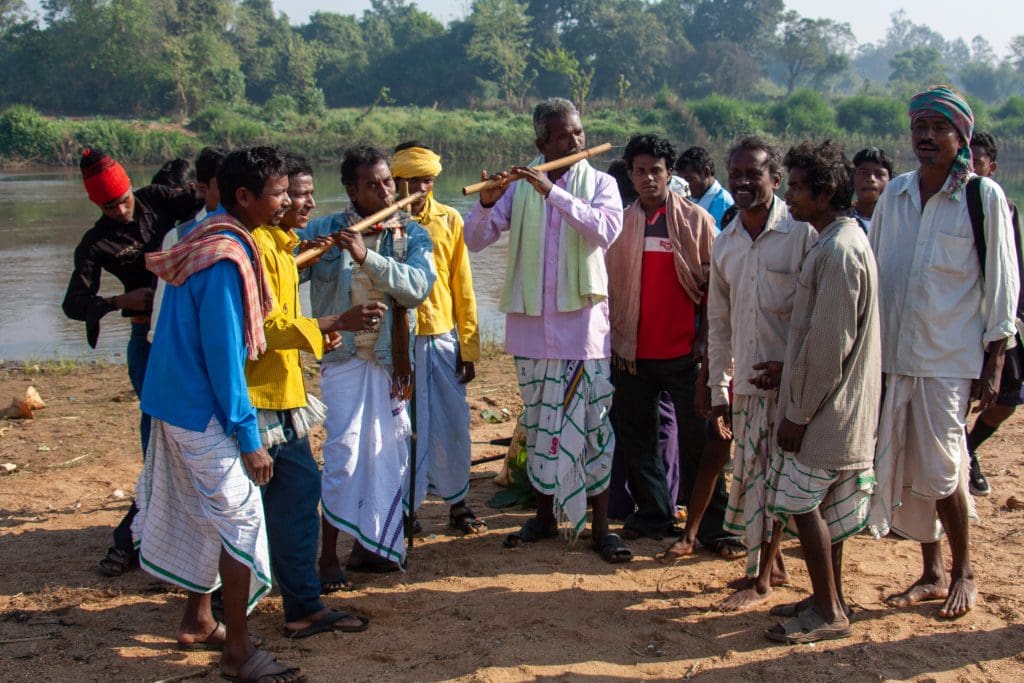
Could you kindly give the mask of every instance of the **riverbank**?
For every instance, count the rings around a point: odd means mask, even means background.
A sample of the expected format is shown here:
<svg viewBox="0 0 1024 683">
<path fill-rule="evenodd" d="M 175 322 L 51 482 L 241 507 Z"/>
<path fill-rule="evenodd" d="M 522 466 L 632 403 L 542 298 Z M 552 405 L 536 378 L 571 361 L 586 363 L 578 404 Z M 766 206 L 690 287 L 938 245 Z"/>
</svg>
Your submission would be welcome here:
<svg viewBox="0 0 1024 683">
<path fill-rule="evenodd" d="M 478 465 L 468 501 L 491 527 L 483 536 L 464 538 L 448 533 L 446 505 L 430 499 L 421 513 L 424 530 L 411 554 L 407 573 L 379 576 L 356 575 L 357 591 L 328 597 L 328 604 L 372 617 L 372 628 L 364 634 L 327 634 L 292 644 L 280 636 L 280 599 L 275 595 L 259 603 L 251 625 L 275 653 L 302 666 L 312 680 L 478 681 L 773 680 L 1012 680 L 1024 677 L 1024 587 L 1018 578 L 1024 559 L 1024 513 L 1000 508 L 1009 495 L 1024 499 L 1024 464 L 1020 459 L 1024 420 L 1019 414 L 984 446 L 983 459 L 994 493 L 978 503 L 983 523 L 971 530 L 980 594 L 977 609 L 956 623 L 935 619 L 936 602 L 897 612 L 882 606 L 884 595 L 916 578 L 920 560 L 915 544 L 855 537 L 847 544 L 845 574 L 848 597 L 856 607 L 853 638 L 815 646 L 783 647 L 770 644 L 760 633 L 774 622 L 763 610 L 737 615 L 716 613 L 711 607 L 727 595 L 726 582 L 742 572 L 742 561 L 724 561 L 702 552 L 670 568 L 651 559 L 663 544 L 651 540 L 631 543 L 637 558 L 629 565 L 607 565 L 581 542 L 570 548 L 559 539 L 516 550 L 503 550 L 499 539 L 523 522 L 526 512 L 489 510 L 485 504 L 496 489 L 488 477 L 501 463 Z M 34 384 L 48 405 L 31 421 L 0 421 L 0 463 L 13 462 L 18 470 L 0 478 L 0 681 L 158 680 L 195 674 L 197 680 L 216 681 L 215 654 L 179 652 L 173 645 L 184 594 L 138 570 L 116 581 L 99 577 L 91 569 L 108 544 L 110 530 L 124 514 L 139 470 L 137 405 L 122 366 L 40 362 L 0 367 L 0 402 L 4 404 Z M 520 405 L 511 359 L 492 350 L 478 366 L 478 377 L 469 387 L 475 458 L 500 452 L 488 440 L 510 435 L 512 423 L 489 424 L 480 417 L 483 409 L 516 411 Z M 785 544 L 792 585 L 778 590 L 777 601 L 800 599 L 810 585 L 796 543 Z M 309 390 L 316 392 L 316 369 L 309 367 Z"/>
<path fill-rule="evenodd" d="M 232 147 L 269 143 L 318 161 L 337 162 L 340 150 L 359 142 L 391 147 L 401 141 L 418 140 L 440 152 L 448 163 L 496 165 L 526 159 L 535 154 L 529 114 L 506 109 L 482 110 L 384 106 L 332 109 L 317 114 L 299 113 L 293 99 L 281 96 L 262 105 L 214 106 L 198 112 L 188 121 L 119 119 L 107 117 L 73 118 L 48 116 L 19 104 L 0 111 L 0 168 L 22 168 L 27 164 L 76 166 L 82 145 L 96 145 L 124 163 L 158 165 L 175 156 L 191 158 L 205 145 Z M 623 145 L 629 136 L 643 131 L 665 136 L 684 148 L 695 143 L 722 152 L 735 136 L 756 133 L 767 134 L 787 145 L 806 138 L 821 139 L 830 137 L 843 141 L 851 152 L 868 145 L 880 146 L 895 154 L 909 150 L 904 102 L 892 97 L 859 95 L 832 101 L 811 90 L 800 90 L 785 98 L 760 102 L 738 100 L 718 95 L 685 102 L 668 92 L 628 106 L 605 103 L 585 111 L 584 120 L 590 142 Z M 1024 151 L 1024 97 L 1014 97 L 997 109 L 978 110 L 978 128 L 995 132 L 1006 154 Z"/>
</svg>

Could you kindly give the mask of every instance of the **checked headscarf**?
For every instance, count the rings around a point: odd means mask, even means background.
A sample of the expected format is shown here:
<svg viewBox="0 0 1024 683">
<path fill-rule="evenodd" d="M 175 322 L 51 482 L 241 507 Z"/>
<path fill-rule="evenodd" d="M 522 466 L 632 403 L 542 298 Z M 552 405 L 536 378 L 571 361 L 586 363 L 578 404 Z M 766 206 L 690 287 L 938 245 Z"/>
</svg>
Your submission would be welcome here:
<svg viewBox="0 0 1024 683">
<path fill-rule="evenodd" d="M 912 123 L 922 116 L 941 116 L 949 120 L 958 133 L 963 144 L 955 158 L 950 173 L 951 177 L 950 194 L 956 193 L 966 182 L 973 168 L 973 160 L 970 147 L 974 126 L 974 115 L 970 106 L 962 96 L 948 86 L 938 86 L 916 95 L 910 100 L 909 113 Z"/>
</svg>

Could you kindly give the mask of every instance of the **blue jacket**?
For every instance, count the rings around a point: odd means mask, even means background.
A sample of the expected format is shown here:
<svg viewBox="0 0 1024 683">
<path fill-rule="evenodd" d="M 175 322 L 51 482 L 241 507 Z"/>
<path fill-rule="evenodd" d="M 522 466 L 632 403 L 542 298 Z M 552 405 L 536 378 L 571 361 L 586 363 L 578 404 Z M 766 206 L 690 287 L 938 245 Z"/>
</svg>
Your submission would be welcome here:
<svg viewBox="0 0 1024 683">
<path fill-rule="evenodd" d="M 141 400 L 141 411 L 172 425 L 203 433 L 214 415 L 228 435 L 236 437 L 243 453 L 258 450 L 261 444 L 255 408 L 251 404 L 244 371 L 247 355 L 243 334 L 244 314 L 241 277 L 235 263 L 223 260 L 189 277 L 181 286 L 167 285 L 151 350 Z"/>
<path fill-rule="evenodd" d="M 380 333 L 374 349 L 379 364 L 392 365 L 391 342 L 394 302 L 411 310 L 426 299 L 437 277 L 432 253 L 433 244 L 428 232 L 416 222 L 410 221 L 405 225 L 408 235 L 405 260 L 401 262 L 393 258 L 393 237 L 391 231 L 385 231 L 380 238 L 377 251 L 368 250 L 363 266 L 375 288 L 384 294 L 384 303 L 389 309 L 381 322 Z M 312 317 L 318 317 L 343 313 L 351 307 L 351 283 L 354 262 L 349 252 L 333 246 L 315 265 L 303 272 L 302 278 L 311 282 Z M 304 239 L 309 240 L 341 230 L 349 224 L 346 215 L 344 211 L 311 220 L 306 229 L 296 232 Z M 322 356 L 325 363 L 345 361 L 355 355 L 355 334 L 343 330 L 341 347 Z M 410 345 L 414 338 L 415 316 L 410 314 L 404 322 L 410 328 Z"/>
</svg>

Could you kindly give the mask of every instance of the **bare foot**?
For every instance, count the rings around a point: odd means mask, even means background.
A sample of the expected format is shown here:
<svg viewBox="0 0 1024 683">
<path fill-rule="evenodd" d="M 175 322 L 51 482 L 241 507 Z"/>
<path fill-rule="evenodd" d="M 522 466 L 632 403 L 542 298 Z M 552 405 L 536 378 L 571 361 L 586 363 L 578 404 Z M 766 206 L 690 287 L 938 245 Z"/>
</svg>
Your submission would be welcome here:
<svg viewBox="0 0 1024 683">
<path fill-rule="evenodd" d="M 743 611 L 766 601 L 771 593 L 771 588 L 764 592 L 759 592 L 756 585 L 735 592 L 717 606 L 718 610 L 724 612 L 732 612 Z"/>
<path fill-rule="evenodd" d="M 946 599 L 949 593 L 948 587 L 945 579 L 934 580 L 921 578 L 905 591 L 888 596 L 884 601 L 889 607 L 902 608 L 925 601 Z"/>
<path fill-rule="evenodd" d="M 777 555 L 773 564 L 769 580 L 771 587 L 779 587 L 787 584 L 789 580 L 790 576 L 782 561 L 781 555 Z"/>
<path fill-rule="evenodd" d="M 751 588 L 756 585 L 756 578 L 744 576 L 743 577 L 732 580 L 727 583 L 727 588 L 735 590 L 741 590 Z"/>
<path fill-rule="evenodd" d="M 695 542 L 688 540 L 684 537 L 680 537 L 662 552 L 656 555 L 654 559 L 663 564 L 669 564 L 689 555 L 693 554 L 695 547 Z"/>
<path fill-rule="evenodd" d="M 948 592 L 948 597 L 939 612 L 939 617 L 954 619 L 961 617 L 974 607 L 977 593 L 973 578 L 962 577 L 953 580 Z"/>
</svg>

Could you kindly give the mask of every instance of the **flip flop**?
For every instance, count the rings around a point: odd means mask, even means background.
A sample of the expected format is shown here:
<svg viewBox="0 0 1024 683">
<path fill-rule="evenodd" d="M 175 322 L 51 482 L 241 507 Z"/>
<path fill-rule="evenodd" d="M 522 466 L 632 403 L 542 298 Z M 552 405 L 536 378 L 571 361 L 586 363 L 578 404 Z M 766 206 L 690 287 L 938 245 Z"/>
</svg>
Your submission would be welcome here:
<svg viewBox="0 0 1024 683">
<path fill-rule="evenodd" d="M 769 615 L 787 618 L 792 618 L 797 616 L 809 607 L 813 605 L 813 596 L 809 596 L 799 601 L 776 605 L 769 609 Z M 848 619 L 852 617 L 852 609 L 846 607 L 846 615 Z"/>
<path fill-rule="evenodd" d="M 293 630 L 286 627 L 283 628 L 283 635 L 290 639 L 301 639 L 323 633 L 335 631 L 349 633 L 361 632 L 367 630 L 369 625 L 369 619 L 358 615 L 351 614 L 332 608 L 329 613 L 323 618 L 302 629 Z M 354 617 L 360 620 L 360 626 L 340 625 L 337 622 L 349 617 Z"/>
<path fill-rule="evenodd" d="M 137 556 L 134 552 L 128 552 L 112 546 L 108 548 L 108 554 L 96 564 L 96 570 L 102 575 L 111 578 L 116 578 L 133 569 L 137 566 Z"/>
<path fill-rule="evenodd" d="M 613 564 L 630 562 L 634 556 L 632 552 L 626 545 L 618 534 L 612 533 L 607 533 L 597 542 L 591 541 L 591 547 L 606 561 Z"/>
<path fill-rule="evenodd" d="M 337 592 L 347 592 L 355 590 L 355 586 L 350 584 L 348 573 L 342 567 L 329 575 L 322 575 L 319 577 L 321 585 L 321 595 L 328 595 Z"/>
<path fill-rule="evenodd" d="M 771 640 L 788 644 L 807 644 L 821 641 L 848 637 L 852 633 L 848 621 L 844 624 L 828 624 L 815 606 L 811 605 L 796 616 L 778 623 L 773 627 L 765 631 L 765 636 Z"/>
<path fill-rule="evenodd" d="M 353 572 L 370 573 L 378 574 L 389 573 L 398 571 L 402 568 L 398 563 L 382 559 L 377 560 L 363 560 L 358 562 L 348 561 L 346 564 L 346 569 Z"/>
<path fill-rule="evenodd" d="M 714 542 L 713 547 L 713 552 L 721 557 L 725 559 L 734 559 L 745 556 L 747 552 L 745 545 L 738 539 L 730 538 L 723 538 Z"/>
<path fill-rule="evenodd" d="M 225 642 L 226 634 L 226 625 L 222 622 L 218 621 L 215 627 L 203 640 L 190 643 L 177 642 L 177 649 L 184 651 L 222 651 Z M 263 644 L 263 640 L 250 632 L 249 637 L 251 642 L 255 648 L 260 648 Z"/>
<path fill-rule="evenodd" d="M 508 534 L 503 541 L 503 546 L 507 548 L 515 548 L 524 543 L 534 543 L 543 539 L 556 537 L 558 533 L 557 528 L 549 528 L 545 527 L 538 521 L 536 517 L 532 517 L 525 522 L 518 531 Z"/>
<path fill-rule="evenodd" d="M 279 677 L 288 676 L 285 683 L 301 683 L 307 679 L 299 668 L 278 661 L 272 654 L 265 650 L 256 649 L 250 657 L 238 670 L 236 674 L 228 674 L 221 670 L 221 678 L 239 683 L 257 683 L 261 680 L 272 677 Z"/>
<path fill-rule="evenodd" d="M 488 529 L 487 524 L 474 513 L 472 509 L 465 505 L 451 508 L 449 515 L 449 527 L 458 531 L 466 535 L 478 534 L 482 533 Z"/>
</svg>

